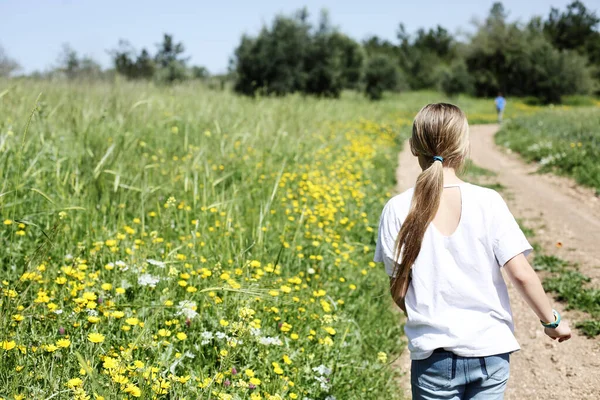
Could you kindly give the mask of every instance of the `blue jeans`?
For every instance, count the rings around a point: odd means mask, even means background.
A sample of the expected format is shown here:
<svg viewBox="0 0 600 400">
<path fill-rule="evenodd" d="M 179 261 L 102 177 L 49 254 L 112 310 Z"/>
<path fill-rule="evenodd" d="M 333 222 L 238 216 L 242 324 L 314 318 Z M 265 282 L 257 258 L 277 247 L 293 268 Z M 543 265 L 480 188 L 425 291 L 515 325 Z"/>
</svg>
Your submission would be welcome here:
<svg viewBox="0 0 600 400">
<path fill-rule="evenodd" d="M 492 400 L 503 399 L 509 375 L 509 353 L 483 357 L 461 357 L 447 351 L 436 351 L 429 358 L 422 360 L 413 360 L 411 366 L 411 380 L 413 400 L 439 400 L 443 399 L 452 400 Z"/>
</svg>

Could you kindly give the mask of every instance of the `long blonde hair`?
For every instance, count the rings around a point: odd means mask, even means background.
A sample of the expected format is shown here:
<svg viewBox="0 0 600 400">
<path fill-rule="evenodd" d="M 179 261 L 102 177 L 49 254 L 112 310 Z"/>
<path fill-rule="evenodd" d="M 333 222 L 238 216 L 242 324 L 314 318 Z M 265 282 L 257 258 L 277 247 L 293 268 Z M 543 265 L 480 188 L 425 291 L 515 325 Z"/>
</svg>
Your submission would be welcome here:
<svg viewBox="0 0 600 400">
<path fill-rule="evenodd" d="M 394 300 L 399 304 L 403 303 L 410 281 L 410 271 L 420 252 L 423 238 L 427 228 L 434 218 L 438 210 L 443 189 L 443 167 L 453 168 L 457 171 L 462 167 L 467 156 L 469 147 L 468 130 L 468 123 L 465 115 L 457 106 L 444 103 L 438 103 L 424 106 L 415 117 L 410 142 L 412 153 L 419 158 L 419 162 L 423 170 L 417 179 L 409 213 L 403 222 L 396 242 L 395 263 L 395 277 L 391 287 Z M 441 157 L 443 161 L 434 158 Z"/>
</svg>

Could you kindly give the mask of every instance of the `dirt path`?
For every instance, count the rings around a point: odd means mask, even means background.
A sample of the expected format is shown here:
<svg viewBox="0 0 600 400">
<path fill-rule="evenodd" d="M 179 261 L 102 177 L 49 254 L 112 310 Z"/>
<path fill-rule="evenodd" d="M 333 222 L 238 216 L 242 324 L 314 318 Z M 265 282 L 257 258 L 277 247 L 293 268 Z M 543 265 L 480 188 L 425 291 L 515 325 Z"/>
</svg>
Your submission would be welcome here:
<svg viewBox="0 0 600 400">
<path fill-rule="evenodd" d="M 595 286 L 600 288 L 600 200 L 589 190 L 579 188 L 568 179 L 535 174 L 535 166 L 526 165 L 514 155 L 503 152 L 494 143 L 493 136 L 499 127 L 495 125 L 471 126 L 471 157 L 475 164 L 498 173 L 495 180 L 507 188 L 503 193 L 513 214 L 536 232 L 535 241 L 542 245 L 545 252 L 558 255 L 562 258 L 579 264 L 581 271 L 592 278 Z M 522 349 L 511 357 L 511 376 L 505 399 L 600 399 L 600 339 L 587 339 L 575 330 L 573 339 L 560 345 L 545 337 L 536 317 L 510 284 L 509 290 L 515 323 L 515 333 Z M 399 166 L 397 171 L 398 191 L 403 191 L 413 186 L 420 169 L 408 147 L 406 145 L 399 157 Z M 410 359 L 407 351 L 395 362 L 400 371 L 406 373 L 399 384 L 406 390 L 406 397 L 410 399 Z M 564 311 L 564 305 L 554 302 L 554 306 L 569 321 L 577 320 L 577 312 Z M 563 247 L 557 248 L 556 242 L 561 242 Z"/>
</svg>

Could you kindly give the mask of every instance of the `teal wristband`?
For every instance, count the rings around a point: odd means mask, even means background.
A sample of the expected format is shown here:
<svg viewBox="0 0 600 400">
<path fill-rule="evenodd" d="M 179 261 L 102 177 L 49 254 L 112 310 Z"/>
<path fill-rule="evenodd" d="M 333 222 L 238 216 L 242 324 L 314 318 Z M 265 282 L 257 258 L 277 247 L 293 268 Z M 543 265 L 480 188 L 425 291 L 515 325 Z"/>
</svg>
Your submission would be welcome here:
<svg viewBox="0 0 600 400">
<path fill-rule="evenodd" d="M 561 316 L 560 315 L 557 311 L 553 309 L 552 311 L 555 318 L 555 321 L 550 323 L 544 323 L 544 322 L 540 320 L 541 323 L 544 327 L 553 329 L 558 327 L 561 320 Z"/>
</svg>

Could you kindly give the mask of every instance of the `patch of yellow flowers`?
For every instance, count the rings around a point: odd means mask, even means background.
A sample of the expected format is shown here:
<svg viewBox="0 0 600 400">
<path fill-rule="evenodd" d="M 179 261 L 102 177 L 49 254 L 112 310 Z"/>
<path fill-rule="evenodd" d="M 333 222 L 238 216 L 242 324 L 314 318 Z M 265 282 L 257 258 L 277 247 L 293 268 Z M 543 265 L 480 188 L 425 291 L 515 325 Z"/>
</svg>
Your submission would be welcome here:
<svg viewBox="0 0 600 400">
<path fill-rule="evenodd" d="M 379 157 L 393 169 L 393 146 L 397 127 L 361 120 L 356 123 L 337 123 L 329 125 L 326 135 L 316 133 L 311 139 L 320 145 L 301 162 L 277 171 L 261 170 L 259 184 L 269 190 L 257 189 L 255 201 L 208 198 L 203 204 L 183 191 L 181 195 L 168 195 L 155 208 L 127 218 L 120 217 L 119 231 L 94 230 L 73 249 L 62 249 L 63 257 L 50 257 L 0 284 L 0 306 L 4 316 L 0 332 L 0 377 L 42 383 L 53 391 L 69 390 L 74 399 L 153 398 L 170 395 L 179 398 L 198 398 L 270 400 L 325 397 L 333 391 L 329 372 L 344 355 L 346 346 L 360 347 L 360 333 L 345 308 L 356 301 L 368 306 L 370 299 L 364 299 L 373 264 L 369 260 L 378 209 L 371 209 L 375 198 L 379 203 L 390 194 L 373 178 Z M 178 156 L 172 172 L 161 168 L 175 182 L 186 182 L 195 147 L 190 146 L 190 154 Z M 215 165 L 204 187 L 217 187 L 219 179 L 228 179 L 227 165 Z M 5 219 L 4 229 L 22 240 L 29 240 L 26 225 Z M 248 162 L 263 157 L 258 150 L 249 148 L 244 156 Z M 149 164 L 167 157 L 159 151 L 143 159 Z M 386 353 L 373 353 L 373 362 L 386 363 Z M 241 242 L 246 252 L 231 252 L 230 247 Z M 172 135 L 180 135 L 178 126 L 170 128 Z M 206 140 L 224 140 L 207 133 Z M 54 369 L 53 375 L 43 375 L 42 371 Z M 411 122 L 400 118 L 400 126 Z M 61 214 L 60 219 L 68 222 L 69 217 Z M 247 219 L 247 212 L 258 217 Z"/>
</svg>

